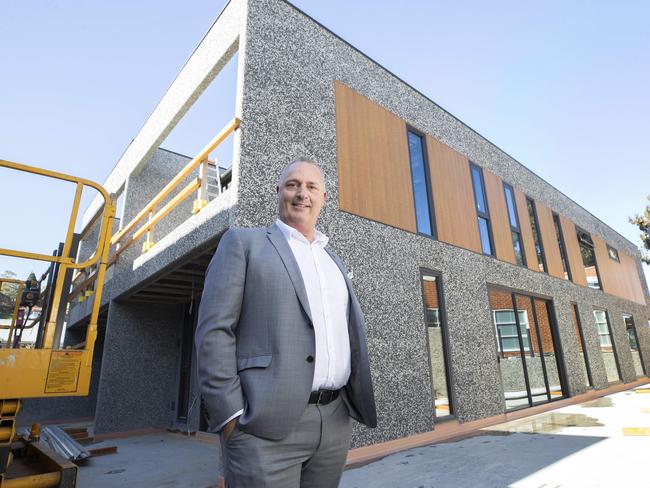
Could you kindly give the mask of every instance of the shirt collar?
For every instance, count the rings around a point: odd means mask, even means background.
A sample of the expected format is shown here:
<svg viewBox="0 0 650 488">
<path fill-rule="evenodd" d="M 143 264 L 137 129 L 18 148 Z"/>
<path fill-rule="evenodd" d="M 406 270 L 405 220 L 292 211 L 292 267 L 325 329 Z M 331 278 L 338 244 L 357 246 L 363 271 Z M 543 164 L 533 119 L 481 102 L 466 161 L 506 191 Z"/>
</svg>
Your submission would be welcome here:
<svg viewBox="0 0 650 488">
<path fill-rule="evenodd" d="M 276 224 L 281 231 L 288 242 L 293 238 L 303 243 L 310 244 L 304 235 L 294 228 L 288 225 L 279 219 L 277 219 Z M 317 230 L 314 230 L 314 240 L 312 244 L 316 244 L 323 248 L 328 244 L 329 238 L 324 234 Z"/>
</svg>

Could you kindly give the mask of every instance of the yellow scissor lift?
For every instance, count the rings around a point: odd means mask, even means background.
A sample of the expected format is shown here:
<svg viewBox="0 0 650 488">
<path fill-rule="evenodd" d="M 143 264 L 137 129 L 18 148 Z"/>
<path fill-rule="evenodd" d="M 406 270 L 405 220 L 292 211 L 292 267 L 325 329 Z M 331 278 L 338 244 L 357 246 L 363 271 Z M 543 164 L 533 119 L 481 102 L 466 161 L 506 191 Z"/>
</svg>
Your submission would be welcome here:
<svg viewBox="0 0 650 488">
<path fill-rule="evenodd" d="M 17 478 L 7 471 L 12 459 L 11 448 L 16 435 L 15 423 L 20 407 L 20 399 L 33 398 L 88 396 L 92 365 L 93 351 L 97 333 L 97 325 L 106 270 L 125 249 L 144 237 L 142 252 L 147 252 L 154 244 L 152 235 L 155 225 L 181 203 L 196 192 L 196 198 L 192 207 L 192 214 L 200 212 L 208 203 L 208 173 L 211 165 L 215 166 L 219 195 L 222 191 L 219 165 L 209 159 L 210 155 L 225 139 L 239 128 L 240 120 L 235 117 L 161 190 L 134 218 L 113 235 L 112 231 L 116 208 L 115 202 L 101 185 L 88 180 L 0 159 L 0 167 L 70 182 L 77 186 L 65 240 L 58 256 L 53 256 L 0 248 L 0 255 L 49 262 L 60 266 L 48 306 L 49 313 L 43 334 L 43 340 L 38 342 L 36 348 L 21 348 L 12 340 L 0 345 L 0 488 L 35 487 L 74 487 L 76 482 L 76 465 L 67 462 L 66 469 L 44 458 L 44 464 L 54 466 L 50 471 Z M 104 199 L 97 248 L 88 260 L 77 263 L 71 253 L 82 191 L 86 187 L 94 188 Z M 71 348 L 61 349 L 58 342 L 63 324 L 57 321 L 70 298 L 78 297 L 84 299 L 89 296 L 94 300 L 83 349 Z M 78 271 L 73 281 L 74 290 L 63 300 L 67 273 L 74 270 Z M 172 193 L 189 178 L 189 182 L 172 198 Z M 41 449 L 36 445 L 28 445 L 33 451 Z M 113 255 L 109 257 L 111 245 L 115 246 Z M 47 458 L 46 452 L 40 456 Z"/>
<path fill-rule="evenodd" d="M 10 340 L 0 344 L 0 488 L 68 486 L 74 486 L 76 482 L 76 466 L 69 462 L 64 470 L 44 452 L 38 451 L 45 466 L 50 466 L 49 471 L 15 477 L 8 471 L 13 459 L 12 444 L 16 439 L 16 417 L 20 409 L 20 399 L 88 395 L 92 366 L 93 351 L 97 334 L 97 324 L 109 251 L 112 226 L 115 213 L 115 204 L 101 185 L 85 179 L 3 160 L 0 160 L 0 167 L 70 182 L 77 186 L 62 254 L 55 256 L 0 248 L 0 255 L 56 263 L 59 267 L 49 308 L 50 312 L 43 333 L 42 347 L 21 348 Z M 67 274 L 73 270 L 81 270 L 97 265 L 97 270 L 93 304 L 83 349 L 62 349 L 56 343 L 58 310 L 65 304 L 62 298 Z M 71 254 L 75 227 L 79 211 L 80 201 L 84 187 L 89 187 L 100 193 L 104 201 L 97 248 L 91 258 L 83 262 L 77 262 Z M 15 324 L 15 314 L 11 324 Z M 20 299 L 19 292 L 16 307 Z"/>
</svg>

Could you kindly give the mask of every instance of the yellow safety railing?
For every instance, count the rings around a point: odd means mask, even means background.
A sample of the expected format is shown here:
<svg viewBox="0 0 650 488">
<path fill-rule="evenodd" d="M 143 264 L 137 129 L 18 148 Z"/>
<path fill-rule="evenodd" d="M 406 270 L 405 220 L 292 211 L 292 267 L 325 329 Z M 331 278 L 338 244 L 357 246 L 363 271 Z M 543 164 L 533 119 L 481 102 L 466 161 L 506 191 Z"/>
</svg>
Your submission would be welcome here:
<svg viewBox="0 0 650 488">
<path fill-rule="evenodd" d="M 143 253 L 147 251 L 155 244 L 152 237 L 154 226 L 183 201 L 195 192 L 199 193 L 193 205 L 193 213 L 199 212 L 207 203 L 207 173 L 210 162 L 208 158 L 211 152 L 215 150 L 225 139 L 239 127 L 240 121 L 236 116 L 146 205 L 142 209 L 135 217 L 112 236 L 110 244 L 118 246 L 109 261 L 109 265 L 115 262 L 120 254 L 130 246 L 146 235 L 142 248 Z M 194 172 L 200 166 L 199 176 L 193 179 L 178 193 L 160 208 L 158 208 L 165 199 L 185 180 Z"/>
<path fill-rule="evenodd" d="M 58 263 L 59 269 L 53 292 L 49 316 L 45 325 L 43 345 L 42 349 L 31 350 L 11 349 L 0 349 L 0 398 L 14 398 L 78 394 L 87 395 L 93 351 L 97 333 L 97 325 L 110 244 L 110 235 L 115 212 L 115 206 L 106 190 L 100 185 L 89 180 L 0 159 L 0 167 L 70 182 L 76 185 L 75 195 L 61 255 L 57 256 L 0 248 L 0 255 L 43 261 L 53 263 Z M 59 345 L 54 343 L 58 317 L 60 308 L 66 305 L 62 300 L 63 288 L 68 270 L 85 268 L 97 264 L 97 275 L 94 301 L 86 334 L 85 349 L 80 356 L 62 350 L 60 354 L 55 354 Z M 100 226 L 97 248 L 90 258 L 82 262 L 76 262 L 75 258 L 70 256 L 76 223 L 78 218 L 81 195 L 84 187 L 93 188 L 103 197 L 104 203 Z M 11 371 L 7 370 L 5 365 L 11 365 Z"/>
</svg>

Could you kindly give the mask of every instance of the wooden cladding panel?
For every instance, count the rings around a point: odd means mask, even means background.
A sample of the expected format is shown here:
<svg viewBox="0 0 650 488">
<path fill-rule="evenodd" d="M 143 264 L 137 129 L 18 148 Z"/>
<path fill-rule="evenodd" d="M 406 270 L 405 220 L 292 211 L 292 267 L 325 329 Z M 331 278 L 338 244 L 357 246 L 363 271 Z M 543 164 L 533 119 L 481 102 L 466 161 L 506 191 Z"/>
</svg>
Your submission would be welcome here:
<svg viewBox="0 0 650 488">
<path fill-rule="evenodd" d="M 390 112 L 337 81 L 334 85 L 335 96 L 338 173 L 339 189 L 339 208 L 354 214 L 412 232 L 416 232 L 415 212 L 405 122 Z"/>
<path fill-rule="evenodd" d="M 510 225 L 502 181 L 494 174 L 484 169 L 483 171 L 493 236 L 496 257 L 501 260 L 516 264 Z"/>
<path fill-rule="evenodd" d="M 623 268 L 624 278 L 623 282 L 625 287 L 625 297 L 624 297 L 641 304 L 645 305 L 646 301 L 637 265 L 636 259 L 627 255 L 619 250 L 619 257 Z"/>
<path fill-rule="evenodd" d="M 426 141 L 435 211 L 438 240 L 480 253 L 482 252 L 478 228 L 476 211 L 468 159 L 427 134 Z"/>
<path fill-rule="evenodd" d="M 551 209 L 539 201 L 535 201 L 539 226 L 539 232 L 541 236 L 544 253 L 546 260 L 548 274 L 560 278 L 564 279 L 564 273 L 559 246 L 556 233 Z"/>
<path fill-rule="evenodd" d="M 539 266 L 536 252 L 534 239 L 525 195 L 521 191 L 514 187 L 518 215 L 524 243 L 524 248 L 526 257 L 527 267 L 532 270 L 539 271 Z"/>
<path fill-rule="evenodd" d="M 610 294 L 639 303 L 645 304 L 643 292 L 637 268 L 634 259 L 619 250 L 619 255 L 620 263 L 614 260 L 609 257 L 606 244 L 602 239 L 591 233 L 594 243 L 597 263 L 601 281 L 601 286 L 604 292 Z"/>
<path fill-rule="evenodd" d="M 562 215 L 560 215 L 561 226 L 568 260 L 571 273 L 572 281 L 577 284 L 583 286 L 587 286 L 586 276 L 583 262 L 577 237 L 577 232 L 574 223 L 570 220 Z"/>
</svg>

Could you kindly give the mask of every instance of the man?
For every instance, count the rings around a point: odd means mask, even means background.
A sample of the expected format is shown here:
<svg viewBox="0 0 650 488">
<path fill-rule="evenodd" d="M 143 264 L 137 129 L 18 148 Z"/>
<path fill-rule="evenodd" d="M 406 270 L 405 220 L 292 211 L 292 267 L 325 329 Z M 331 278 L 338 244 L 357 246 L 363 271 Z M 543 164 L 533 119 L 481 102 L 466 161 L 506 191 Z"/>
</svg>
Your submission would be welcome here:
<svg viewBox="0 0 650 488">
<path fill-rule="evenodd" d="M 337 487 L 344 466 L 350 439 L 350 417 L 371 427 L 376 427 L 376 413 L 366 345 L 364 319 L 346 271 L 338 257 L 326 247 L 328 238 L 314 228 L 327 194 L 322 170 L 312 160 L 300 159 L 283 168 L 278 185 L 278 220 L 270 228 L 230 229 L 224 234 L 207 271 L 196 336 L 200 385 L 211 429 L 220 431 L 226 485 L 232 487 Z"/>
</svg>

